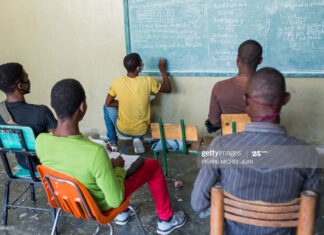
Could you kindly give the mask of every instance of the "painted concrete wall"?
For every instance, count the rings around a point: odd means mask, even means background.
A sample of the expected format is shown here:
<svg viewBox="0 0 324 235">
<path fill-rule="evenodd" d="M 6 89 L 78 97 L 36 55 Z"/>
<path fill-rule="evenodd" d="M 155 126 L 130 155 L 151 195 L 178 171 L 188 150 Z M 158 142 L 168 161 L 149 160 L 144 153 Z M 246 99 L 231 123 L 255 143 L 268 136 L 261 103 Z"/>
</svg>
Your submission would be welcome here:
<svg viewBox="0 0 324 235">
<path fill-rule="evenodd" d="M 122 60 L 126 53 L 125 48 L 123 13 L 122 0 L 6 0 L 0 0 L 0 64 L 13 61 L 23 64 L 32 82 L 32 93 L 26 96 L 28 102 L 49 105 L 51 87 L 58 80 L 71 77 L 79 80 L 86 90 L 88 106 L 88 111 L 81 125 L 82 130 L 86 131 L 97 128 L 102 134 L 105 130 L 102 109 L 109 87 L 113 79 L 125 73 L 122 64 Z M 186 123 L 199 124 L 199 131 L 201 135 L 208 134 L 203 124 L 207 117 L 208 112 L 210 92 L 214 83 L 225 78 L 197 77 L 173 77 L 172 79 L 173 90 L 172 94 L 160 94 L 152 104 L 152 119 L 156 121 L 158 117 L 162 117 L 165 122 L 176 123 L 183 117 Z M 324 143 L 324 111 L 323 107 L 324 93 L 324 79 L 295 79 L 289 78 L 287 82 L 289 90 L 292 94 L 292 100 L 283 110 L 282 121 L 290 133 L 313 143 Z M 5 95 L 1 94 L 0 98 L 2 101 Z"/>
</svg>

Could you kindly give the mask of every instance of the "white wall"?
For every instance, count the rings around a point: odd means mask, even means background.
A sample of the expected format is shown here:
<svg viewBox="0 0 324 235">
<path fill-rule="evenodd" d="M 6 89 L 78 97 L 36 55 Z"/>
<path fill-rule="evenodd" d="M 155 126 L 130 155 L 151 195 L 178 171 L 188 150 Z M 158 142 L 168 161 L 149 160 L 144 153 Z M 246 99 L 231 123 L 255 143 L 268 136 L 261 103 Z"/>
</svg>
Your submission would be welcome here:
<svg viewBox="0 0 324 235">
<path fill-rule="evenodd" d="M 121 0 L 21 0 L 0 0 L 0 64 L 13 61 L 23 64 L 32 82 L 32 93 L 26 96 L 28 102 L 49 105 L 50 93 L 51 88 L 55 82 L 61 79 L 70 77 L 78 79 L 83 85 L 86 91 L 88 104 L 88 112 L 80 126 L 84 131 L 94 127 L 104 133 L 105 129 L 103 118 L 102 107 L 110 85 L 114 78 L 126 74 L 122 65 L 122 60 L 126 53 L 125 46 L 123 4 Z M 201 136 L 207 133 L 203 124 L 207 117 L 208 112 L 210 92 L 214 83 L 225 78 L 201 77 L 172 77 L 173 92 L 169 94 L 161 94 L 152 104 L 152 119 L 163 118 L 164 122 L 176 123 L 183 117 L 188 124 L 198 124 Z M 323 107 L 324 93 L 324 79 L 288 78 L 287 82 L 289 90 L 292 94 L 292 100 L 283 110 L 282 123 L 287 126 L 289 132 L 313 143 L 324 143 Z M 2 93 L 0 99 L 4 98 Z"/>
</svg>

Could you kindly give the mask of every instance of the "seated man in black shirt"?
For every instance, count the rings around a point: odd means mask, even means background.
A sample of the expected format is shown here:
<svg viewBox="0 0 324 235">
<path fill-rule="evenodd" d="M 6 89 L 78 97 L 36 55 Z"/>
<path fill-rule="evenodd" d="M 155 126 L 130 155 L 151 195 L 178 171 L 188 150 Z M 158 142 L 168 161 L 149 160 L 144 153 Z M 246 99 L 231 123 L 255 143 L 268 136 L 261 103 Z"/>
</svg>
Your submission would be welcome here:
<svg viewBox="0 0 324 235">
<path fill-rule="evenodd" d="M 30 80 L 28 79 L 28 75 L 23 68 L 23 66 L 17 63 L 9 63 L 0 65 L 0 90 L 6 94 L 6 99 L 5 104 L 15 123 L 22 126 L 28 126 L 32 128 L 34 132 L 35 136 L 43 132 L 48 132 L 55 128 L 57 124 L 57 121 L 48 107 L 44 105 L 38 105 L 30 104 L 26 103 L 24 95 L 30 93 Z M 22 155 L 24 154 L 16 154 L 17 161 L 23 168 L 28 169 L 27 158 Z M 33 158 L 33 164 L 35 168 L 40 163 L 37 158 Z M 13 124 L 11 123 L 6 123 L 0 114 L 0 125 Z"/>
</svg>

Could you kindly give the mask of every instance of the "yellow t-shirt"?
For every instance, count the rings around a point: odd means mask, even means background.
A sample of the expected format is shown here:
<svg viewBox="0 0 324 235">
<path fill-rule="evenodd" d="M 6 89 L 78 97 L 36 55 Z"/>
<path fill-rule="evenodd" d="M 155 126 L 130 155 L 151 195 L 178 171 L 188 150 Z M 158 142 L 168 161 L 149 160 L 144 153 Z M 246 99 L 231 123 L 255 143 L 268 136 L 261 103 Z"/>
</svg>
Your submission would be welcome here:
<svg viewBox="0 0 324 235">
<path fill-rule="evenodd" d="M 118 114 L 117 126 L 120 131 L 126 134 L 131 135 L 142 135 L 146 134 L 148 127 L 150 123 L 150 93 L 158 93 L 162 84 L 150 77 L 137 76 L 136 78 L 131 78 L 127 76 L 123 76 L 114 80 L 110 89 L 109 94 L 113 97 L 117 96 L 119 101 Z"/>
</svg>

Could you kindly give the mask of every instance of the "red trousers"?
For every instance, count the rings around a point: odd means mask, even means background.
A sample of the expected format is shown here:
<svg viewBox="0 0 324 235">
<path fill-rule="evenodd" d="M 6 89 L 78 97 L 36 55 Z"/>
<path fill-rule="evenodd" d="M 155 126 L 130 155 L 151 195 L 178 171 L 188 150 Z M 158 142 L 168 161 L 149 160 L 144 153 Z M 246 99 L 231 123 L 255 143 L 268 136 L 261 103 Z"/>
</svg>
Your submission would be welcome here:
<svg viewBox="0 0 324 235">
<path fill-rule="evenodd" d="M 148 185 L 156 205 L 156 209 L 158 216 L 161 220 L 169 220 L 173 214 L 166 183 L 160 164 L 157 160 L 152 159 L 144 161 L 144 165 L 139 169 L 131 176 L 125 180 L 125 199 L 135 191 L 146 183 L 148 183 Z"/>
</svg>

